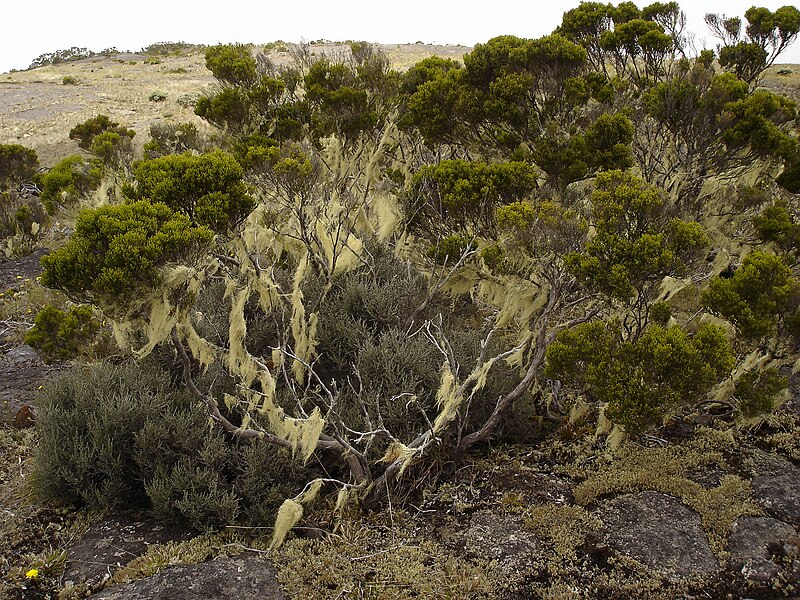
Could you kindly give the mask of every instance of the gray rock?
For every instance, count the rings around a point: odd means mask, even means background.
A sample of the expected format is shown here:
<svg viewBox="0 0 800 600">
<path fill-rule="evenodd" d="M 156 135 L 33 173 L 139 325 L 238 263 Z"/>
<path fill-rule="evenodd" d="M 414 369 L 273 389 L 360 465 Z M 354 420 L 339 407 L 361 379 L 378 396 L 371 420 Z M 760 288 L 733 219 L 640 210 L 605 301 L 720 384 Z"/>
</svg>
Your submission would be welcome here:
<svg viewBox="0 0 800 600">
<path fill-rule="evenodd" d="M 0 421 L 11 421 L 21 406 L 32 403 L 37 388 L 44 383 L 58 371 L 59 367 L 45 365 L 32 348 L 26 345 L 13 346 L 4 354 L 0 355 Z"/>
<path fill-rule="evenodd" d="M 678 578 L 696 575 L 706 575 L 716 573 L 721 567 L 711 550 L 699 516 L 674 497 L 651 491 L 647 491 L 633 495 L 618 497 L 603 504 L 596 513 L 605 525 L 605 542 L 612 548 L 637 560 L 655 571 Z"/>
<path fill-rule="evenodd" d="M 768 464 L 763 465 L 763 474 L 753 478 L 752 483 L 753 497 L 764 509 L 768 515 L 796 526 L 800 526 L 800 470 L 791 463 L 779 457 L 773 457 Z"/>
<path fill-rule="evenodd" d="M 732 527 L 729 539 L 730 564 L 733 569 L 741 572 L 745 579 L 759 583 L 765 583 L 778 576 L 783 567 L 774 560 L 776 554 L 787 555 L 791 554 L 788 549 L 796 538 L 795 529 L 783 522 L 767 517 L 742 517 Z M 793 562 L 797 562 L 797 549 L 795 545 L 794 552 L 795 558 Z"/>
<path fill-rule="evenodd" d="M 511 578 L 523 573 L 533 565 L 534 559 L 541 550 L 537 537 L 531 532 L 525 529 L 520 516 L 486 510 L 473 514 L 469 527 L 464 534 L 466 552 L 471 555 L 497 561 L 502 571 Z"/>
<path fill-rule="evenodd" d="M 135 558 L 143 555 L 151 544 L 164 544 L 170 541 L 182 541 L 191 538 L 190 532 L 169 527 L 151 521 L 136 521 L 123 517 L 115 517 L 92 526 L 82 538 L 68 549 L 68 561 L 65 568 L 64 577 L 65 584 L 85 585 L 92 590 L 99 589 L 115 572 Z"/>
<path fill-rule="evenodd" d="M 169 567 L 150 577 L 119 586 L 108 588 L 89 597 L 95 600 L 266 600 L 281 600 L 285 597 L 277 581 L 275 568 L 265 559 L 257 555 L 243 554 L 235 557 L 223 557 L 213 561 L 193 565 Z"/>
</svg>

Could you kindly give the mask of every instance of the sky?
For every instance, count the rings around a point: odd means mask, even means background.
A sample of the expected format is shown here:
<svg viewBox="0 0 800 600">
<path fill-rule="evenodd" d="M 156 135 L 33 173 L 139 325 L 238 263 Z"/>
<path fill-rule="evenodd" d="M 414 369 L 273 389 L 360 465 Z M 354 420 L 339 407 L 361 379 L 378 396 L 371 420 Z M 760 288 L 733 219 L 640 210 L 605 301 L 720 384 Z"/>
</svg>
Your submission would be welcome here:
<svg viewBox="0 0 800 600">
<path fill-rule="evenodd" d="M 373 0 L 324 0 L 280 1 L 227 0 L 204 2 L 181 0 L 137 0 L 130 2 L 107 0 L 53 0 L 21 1 L 3 2 L 4 33 L 0 38 L 0 72 L 26 68 L 38 55 L 74 46 L 85 47 L 97 52 L 110 47 L 136 51 L 152 43 L 170 41 L 210 44 L 239 42 L 260 44 L 278 40 L 294 42 L 324 39 L 334 41 L 359 40 L 380 43 L 426 43 L 474 45 L 498 35 L 510 34 L 526 38 L 536 38 L 550 33 L 560 23 L 563 12 L 578 5 L 579 1 L 494 0 L 478 2 L 471 0 L 403 0 L 386 4 Z M 707 31 L 702 17 L 709 12 L 722 13 L 728 16 L 741 16 L 754 1 L 720 0 L 685 0 L 680 4 L 689 19 L 688 29 L 696 33 L 696 47 L 714 48 L 718 42 Z M 795 43 L 777 62 L 800 63 L 800 43 Z M 756 4 L 774 10 L 787 3 L 762 0 Z M 651 2 L 636 2 L 640 7 Z"/>
</svg>

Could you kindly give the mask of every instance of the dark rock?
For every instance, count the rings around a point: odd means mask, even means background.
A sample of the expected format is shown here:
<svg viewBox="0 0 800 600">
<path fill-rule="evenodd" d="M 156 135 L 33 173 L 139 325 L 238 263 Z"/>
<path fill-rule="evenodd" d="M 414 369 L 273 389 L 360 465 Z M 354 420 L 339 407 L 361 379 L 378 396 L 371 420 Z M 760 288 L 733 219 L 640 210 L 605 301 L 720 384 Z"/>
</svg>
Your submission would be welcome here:
<svg viewBox="0 0 800 600">
<path fill-rule="evenodd" d="M 525 471 L 519 471 L 512 469 L 505 469 L 492 473 L 490 478 L 488 488 L 494 491 L 499 500 L 505 492 L 519 493 L 528 505 L 555 503 L 559 504 L 570 503 L 574 500 L 573 492 L 574 484 L 571 480 L 551 473 L 545 473 Z"/>
<path fill-rule="evenodd" d="M 164 544 L 170 541 L 181 541 L 191 538 L 189 532 L 169 527 L 150 521 L 137 521 L 124 517 L 114 517 L 91 527 L 83 537 L 68 549 L 68 559 L 63 577 L 65 584 L 85 585 L 90 590 L 99 589 L 115 572 L 135 558 L 144 554 L 151 544 Z"/>
<path fill-rule="evenodd" d="M 250 554 L 244 554 L 234 557 L 222 557 L 213 561 L 186 566 L 169 567 L 148 578 L 122 585 L 105 589 L 91 596 L 95 600 L 245 600 L 276 600 L 285 598 L 277 580 L 275 568 L 265 559 L 259 556 Z"/>
<path fill-rule="evenodd" d="M 753 497 L 764 509 L 768 515 L 796 526 L 800 526 L 800 470 L 791 463 L 777 456 L 773 456 L 767 461 L 762 463 L 759 467 L 761 474 L 753 478 L 752 483 Z"/>
<path fill-rule="evenodd" d="M 605 541 L 610 547 L 637 560 L 655 571 L 671 576 L 684 577 L 713 574 L 721 568 L 711 550 L 699 516 L 674 497 L 651 491 L 647 491 L 634 495 L 618 497 L 603 504 L 596 513 L 605 525 Z"/>
<path fill-rule="evenodd" d="M 26 345 L 19 345 L 11 348 L 0 357 L 0 415 L 4 415 L 2 420 L 10 421 L 23 405 L 32 403 L 37 388 L 58 371 L 58 367 L 45 364 L 38 356 L 33 349 Z"/>
<path fill-rule="evenodd" d="M 40 262 L 42 257 L 50 252 L 45 249 L 38 249 L 31 254 L 20 258 L 8 259 L 0 253 L 0 291 L 4 291 L 10 289 L 16 289 L 27 279 L 32 279 L 41 274 L 43 270 Z"/>
<path fill-rule="evenodd" d="M 741 517 L 732 528 L 729 540 L 730 564 L 731 568 L 742 573 L 746 580 L 758 583 L 767 583 L 777 577 L 782 570 L 794 571 L 800 567 L 797 557 L 797 549 L 795 543 L 795 529 L 783 522 L 767 517 Z"/>
<path fill-rule="evenodd" d="M 469 528 L 464 533 L 466 552 L 470 555 L 497 561 L 502 571 L 511 578 L 524 574 L 534 564 L 534 560 L 540 551 L 540 547 L 537 537 L 523 527 L 522 516 L 486 510 L 475 513 L 472 517 Z"/>
</svg>

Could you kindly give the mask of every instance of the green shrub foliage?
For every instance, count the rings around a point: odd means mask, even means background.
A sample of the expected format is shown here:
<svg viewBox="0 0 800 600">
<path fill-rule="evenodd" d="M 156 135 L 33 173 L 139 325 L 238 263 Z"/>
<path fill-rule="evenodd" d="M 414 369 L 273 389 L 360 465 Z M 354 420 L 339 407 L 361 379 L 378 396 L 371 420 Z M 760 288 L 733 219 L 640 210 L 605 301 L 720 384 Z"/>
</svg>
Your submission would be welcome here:
<svg viewBox="0 0 800 600">
<path fill-rule="evenodd" d="M 16 183 L 33 179 L 39 166 L 37 153 L 33 150 L 18 144 L 0 144 L 0 186 L 5 186 Z"/>
<path fill-rule="evenodd" d="M 88 306 L 76 306 L 67 311 L 63 311 L 53 306 L 48 305 L 36 315 L 34 326 L 25 336 L 25 343 L 37 350 L 44 358 L 48 364 L 56 360 L 72 359 L 87 351 L 95 334 L 99 331 L 99 322 L 94 317 L 92 308 Z"/>
<path fill-rule="evenodd" d="M 75 229 L 67 244 L 42 259 L 44 270 L 41 283 L 48 287 L 59 289 L 77 301 L 95 303 L 106 306 L 115 302 L 133 298 L 156 287 L 160 279 L 159 268 L 173 261 L 189 259 L 211 242 L 213 235 L 207 228 L 192 226 L 189 218 L 173 211 L 164 204 L 140 201 L 132 203 L 86 210 L 80 213 Z"/>
<path fill-rule="evenodd" d="M 470 225 L 477 227 L 492 227 L 495 207 L 499 204 L 506 204 L 523 198 L 535 188 L 537 178 L 535 169 L 529 164 L 522 162 L 510 162 L 491 164 L 456 159 L 443 161 L 438 164 L 425 166 L 414 174 L 408 194 L 408 213 L 420 223 L 425 223 L 428 219 L 436 221 L 444 219 L 460 229 Z"/>
<path fill-rule="evenodd" d="M 800 303 L 800 285 L 787 264 L 780 257 L 759 251 L 754 251 L 746 256 L 740 265 L 729 278 L 718 277 L 713 280 L 703 296 L 703 301 L 709 309 L 730 321 L 745 338 L 760 338 L 773 333 L 782 317 L 793 312 Z"/>
<path fill-rule="evenodd" d="M 567 387 L 585 394 L 592 400 L 605 406 L 605 415 L 633 435 L 639 435 L 648 428 L 659 424 L 669 412 L 681 406 L 701 401 L 712 387 L 729 374 L 734 364 L 733 354 L 723 328 L 704 324 L 693 337 L 680 327 L 651 326 L 636 340 L 623 341 L 618 333 L 603 322 L 592 322 L 560 333 L 554 343 L 548 347 L 545 375 L 552 379 L 559 379 Z"/>
<path fill-rule="evenodd" d="M 742 417 L 750 418 L 772 412 L 776 408 L 778 396 L 788 388 L 788 378 L 784 377 L 774 367 L 762 370 L 756 369 L 747 372 L 737 380 L 733 397 L 738 401 L 738 409 Z"/>
<path fill-rule="evenodd" d="M 63 159 L 47 172 L 40 176 L 41 198 L 48 211 L 52 214 L 56 212 L 58 208 L 73 205 L 86 195 L 99 186 L 101 177 L 100 171 L 93 162 L 87 162 L 82 156 L 74 155 Z"/>
<path fill-rule="evenodd" d="M 221 151 L 215 151 L 207 154 L 195 155 L 189 153 L 165 156 L 135 163 L 133 171 L 135 186 L 127 191 L 133 198 L 162 203 L 187 216 L 194 225 L 207 227 L 220 233 L 240 223 L 254 209 L 255 201 L 250 195 L 243 180 L 244 172 L 234 157 Z"/>
<path fill-rule="evenodd" d="M 90 150 L 94 139 L 99 135 L 106 133 L 116 134 L 120 138 L 133 138 L 136 133 L 132 130 L 128 129 L 119 125 L 119 123 L 113 121 L 106 115 L 101 114 L 91 118 L 80 124 L 72 128 L 69 133 L 69 138 L 78 141 L 78 145 L 83 149 Z"/>
<path fill-rule="evenodd" d="M 706 242 L 706 236 L 699 224 L 670 217 L 665 197 L 658 191 L 628 172 L 608 171 L 598 175 L 592 197 L 592 217 L 597 233 L 587 242 L 584 252 L 570 254 L 566 260 L 567 268 L 590 288 L 600 291 L 611 298 L 627 302 L 637 299 L 649 287 L 660 282 L 664 276 L 682 273 L 691 259 Z"/>
<path fill-rule="evenodd" d="M 203 144 L 197 127 L 191 123 L 183 123 L 179 124 L 158 121 L 150 125 L 150 141 L 145 144 L 144 149 L 145 159 L 152 159 L 171 154 L 181 154 L 189 151 L 202 149 Z"/>
</svg>

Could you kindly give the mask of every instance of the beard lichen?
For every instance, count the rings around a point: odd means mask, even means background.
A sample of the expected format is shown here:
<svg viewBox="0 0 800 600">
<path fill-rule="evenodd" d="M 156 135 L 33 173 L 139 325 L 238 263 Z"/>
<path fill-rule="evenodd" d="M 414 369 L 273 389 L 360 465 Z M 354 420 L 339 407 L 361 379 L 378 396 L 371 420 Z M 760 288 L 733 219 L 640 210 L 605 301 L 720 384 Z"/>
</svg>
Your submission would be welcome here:
<svg viewBox="0 0 800 600">
<path fill-rule="evenodd" d="M 285 500 L 280 507 L 276 517 L 272 539 L 270 545 L 270 549 L 276 549 L 282 545 L 288 533 L 300 520 L 304 513 L 304 506 L 312 502 L 317 496 L 324 482 L 320 479 L 316 479 L 308 484 L 303 492 L 294 498 Z"/>
</svg>

